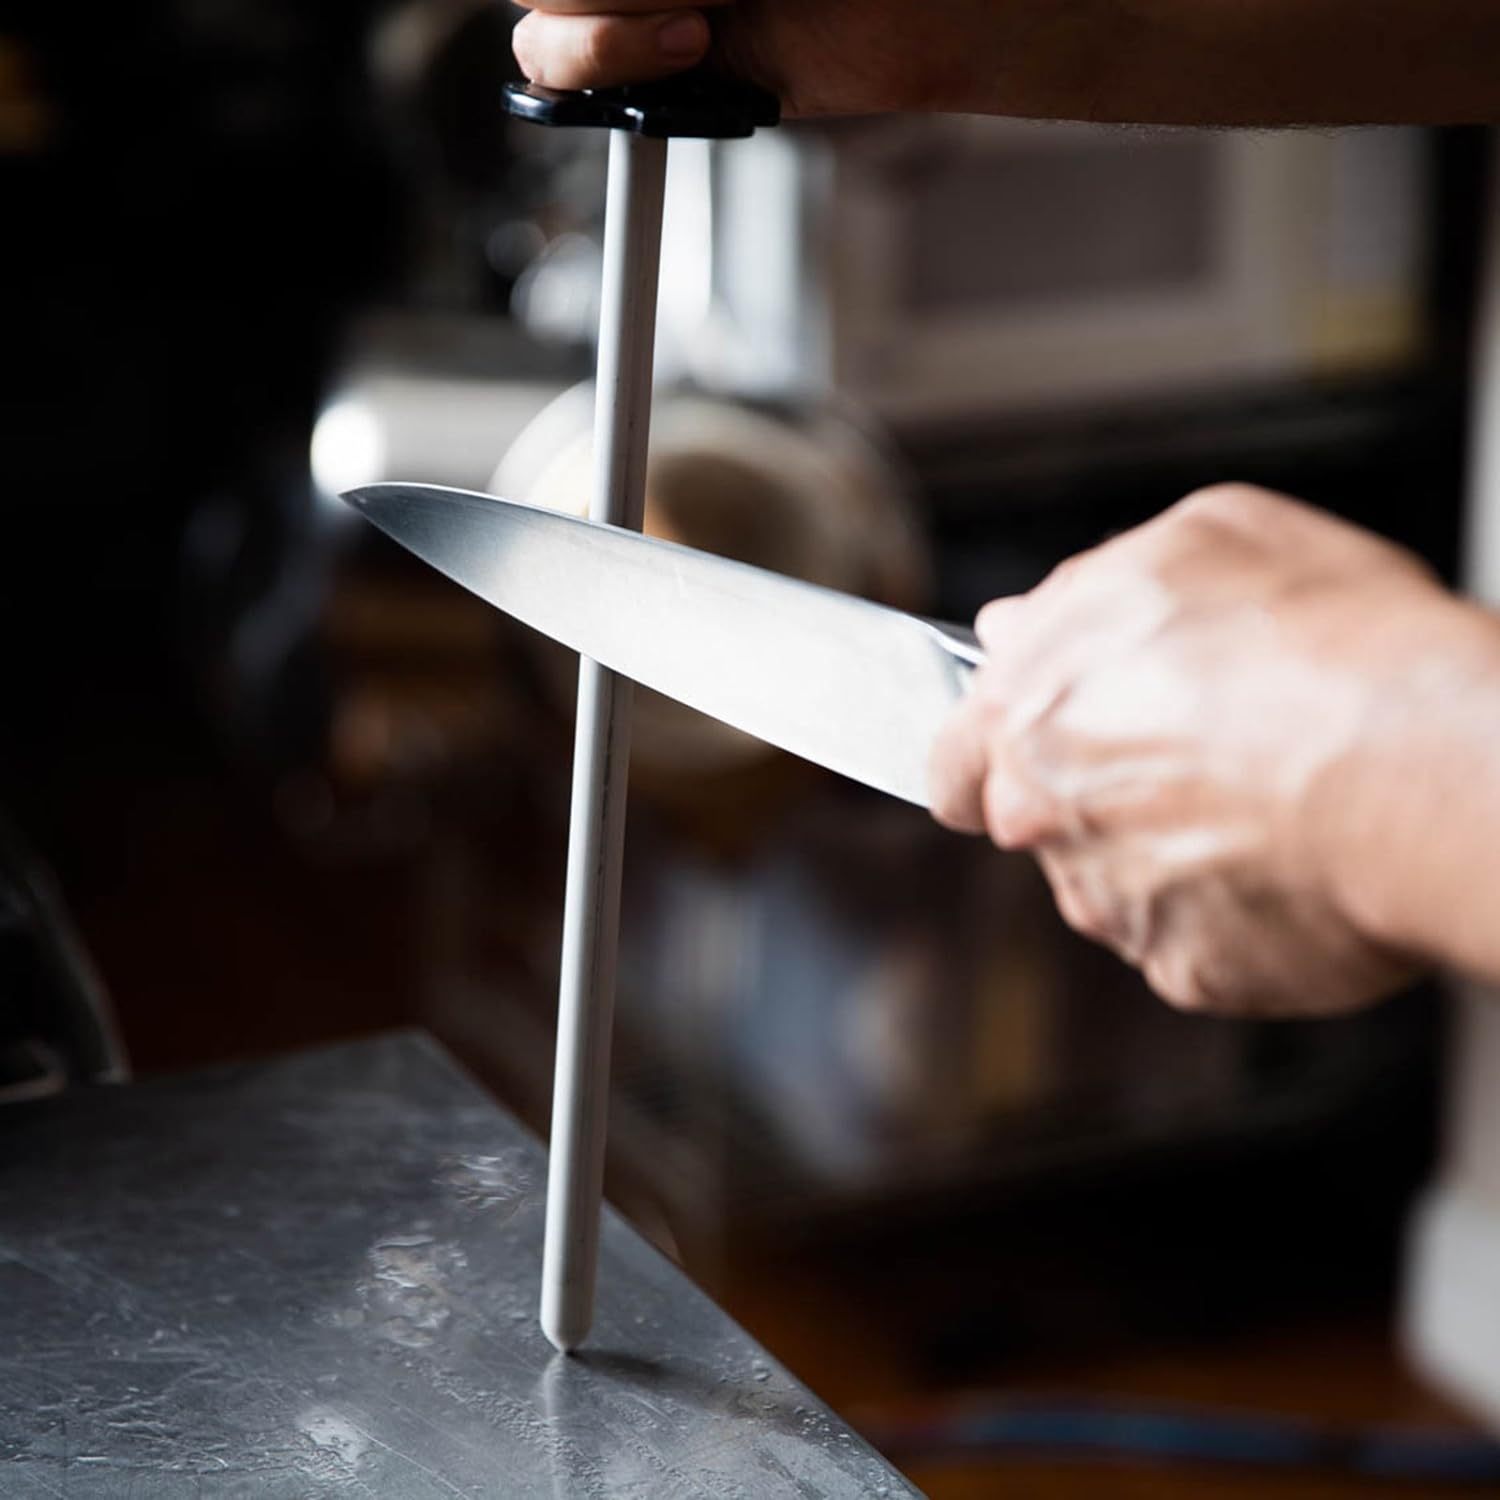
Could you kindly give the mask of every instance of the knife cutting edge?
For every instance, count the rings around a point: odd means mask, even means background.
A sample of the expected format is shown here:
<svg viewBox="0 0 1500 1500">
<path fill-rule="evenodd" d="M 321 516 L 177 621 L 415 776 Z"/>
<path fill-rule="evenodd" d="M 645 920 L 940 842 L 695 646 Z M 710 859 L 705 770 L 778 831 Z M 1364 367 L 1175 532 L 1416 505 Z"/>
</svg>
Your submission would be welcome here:
<svg viewBox="0 0 1500 1500">
<path fill-rule="evenodd" d="M 382 484 L 350 492 L 343 498 L 381 530 L 455 582 L 533 628 L 630 679 L 786 750 L 909 802 L 927 806 L 926 760 L 938 730 L 961 698 L 983 654 L 971 630 L 928 620 L 803 581 L 619 528 L 492 496 L 425 485 Z"/>
</svg>

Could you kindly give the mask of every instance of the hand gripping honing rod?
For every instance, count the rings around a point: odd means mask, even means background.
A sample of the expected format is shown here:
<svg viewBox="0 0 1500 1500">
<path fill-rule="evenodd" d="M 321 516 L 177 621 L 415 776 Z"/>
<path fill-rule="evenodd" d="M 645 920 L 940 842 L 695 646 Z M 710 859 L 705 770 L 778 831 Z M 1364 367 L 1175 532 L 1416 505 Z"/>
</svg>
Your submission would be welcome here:
<svg viewBox="0 0 1500 1500">
<path fill-rule="evenodd" d="M 580 670 L 564 924 L 541 1309 L 542 1330 L 559 1350 L 569 1353 L 585 1340 L 592 1321 L 602 1194 L 633 685 L 585 658 Z M 778 121 L 778 104 L 764 92 L 700 70 L 664 83 L 565 94 L 531 85 L 511 85 L 505 93 L 508 112 L 539 124 L 610 129 L 610 141 L 596 394 L 594 484 L 589 516 L 594 520 L 640 530 L 644 512 L 667 148 L 670 137 L 739 138 Z"/>
</svg>

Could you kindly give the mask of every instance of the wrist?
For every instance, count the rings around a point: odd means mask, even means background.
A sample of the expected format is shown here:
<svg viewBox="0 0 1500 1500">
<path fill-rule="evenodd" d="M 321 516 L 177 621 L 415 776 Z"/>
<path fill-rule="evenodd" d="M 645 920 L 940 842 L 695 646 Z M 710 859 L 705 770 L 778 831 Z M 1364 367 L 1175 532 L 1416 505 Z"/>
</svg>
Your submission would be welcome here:
<svg viewBox="0 0 1500 1500">
<path fill-rule="evenodd" d="M 1476 899 L 1489 872 L 1500 868 L 1500 619 L 1479 607 L 1433 588 L 1430 597 L 1400 611 L 1364 650 L 1380 667 L 1361 685 L 1367 699 L 1345 753 L 1327 765 L 1311 801 L 1308 820 L 1323 886 L 1346 919 L 1375 943 L 1441 963 L 1484 969 L 1500 959 L 1491 929 L 1500 930 L 1496 903 Z"/>
</svg>

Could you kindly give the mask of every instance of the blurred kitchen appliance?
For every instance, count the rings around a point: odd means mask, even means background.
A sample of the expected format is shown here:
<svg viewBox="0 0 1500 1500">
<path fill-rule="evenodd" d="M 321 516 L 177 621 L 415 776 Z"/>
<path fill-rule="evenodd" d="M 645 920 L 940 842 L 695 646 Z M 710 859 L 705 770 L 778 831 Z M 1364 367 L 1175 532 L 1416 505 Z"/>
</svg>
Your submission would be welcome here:
<svg viewBox="0 0 1500 1500">
<path fill-rule="evenodd" d="M 586 373 L 580 351 L 537 343 L 505 319 L 492 315 L 386 309 L 367 313 L 346 331 L 341 357 L 332 374 L 311 439 L 310 460 L 313 478 L 330 524 L 347 525 L 353 518 L 336 497 L 344 490 L 405 476 L 465 488 L 485 488 L 498 462 L 533 419 Z"/>
<path fill-rule="evenodd" d="M 1256 134 L 1032 124 L 966 116 L 793 129 L 713 161 L 713 304 L 696 339 L 693 373 L 707 384 L 777 392 L 834 386 L 894 424 L 921 424 L 1122 403 L 1323 376 L 1389 372 L 1420 352 L 1423 323 L 1424 144 L 1418 131 Z"/>
<path fill-rule="evenodd" d="M 657 366 L 660 384 L 793 405 L 836 397 L 903 436 L 1234 399 L 1248 392 L 1333 388 L 1410 374 L 1428 353 L 1428 266 L 1423 216 L 1431 191 L 1427 137 L 1410 130 L 1262 134 L 1136 130 L 956 117 L 797 126 L 741 143 L 686 142 L 671 163 Z M 332 396 L 316 452 L 326 485 L 420 478 L 475 487 L 483 447 L 495 462 L 518 430 L 582 367 L 597 309 L 597 228 L 581 220 L 575 200 L 600 167 L 584 140 L 559 157 L 489 242 L 533 247 L 515 282 L 514 310 L 529 339 L 479 315 L 407 315 L 366 324 Z M 504 358 L 481 365 L 470 354 L 503 338 L 515 352 L 509 381 Z M 535 374 L 549 360 L 550 393 Z M 341 462 L 353 445 L 366 462 Z"/>
</svg>

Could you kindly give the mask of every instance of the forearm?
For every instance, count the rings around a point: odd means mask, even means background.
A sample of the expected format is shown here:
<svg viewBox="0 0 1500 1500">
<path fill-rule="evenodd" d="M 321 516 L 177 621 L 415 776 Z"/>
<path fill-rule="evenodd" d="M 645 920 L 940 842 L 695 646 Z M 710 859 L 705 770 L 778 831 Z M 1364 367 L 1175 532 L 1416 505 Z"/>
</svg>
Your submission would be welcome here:
<svg viewBox="0 0 1500 1500">
<path fill-rule="evenodd" d="M 854 115 L 888 111 L 974 112 L 1027 117 L 1167 124 L 1244 125 L 1500 122 L 1500 4 L 1495 0 L 731 0 L 518 0 L 532 12 L 514 30 L 515 51 L 529 79 L 561 89 L 598 87 L 666 76 L 702 61 L 713 40 L 723 66 L 777 91 L 791 115 Z"/>
<path fill-rule="evenodd" d="M 950 28 L 930 6 L 913 6 L 925 23 L 910 38 L 923 60 L 910 106 L 1038 117 L 1169 124 L 1248 125 L 1486 122 L 1500 120 L 1500 5 L 1493 0 L 1074 0 L 952 0 Z"/>
<path fill-rule="evenodd" d="M 1335 884 L 1354 919 L 1376 940 L 1455 970 L 1500 983 L 1500 618 L 1473 606 L 1455 602 L 1412 627 L 1427 636 L 1413 655 L 1410 696 L 1392 700 L 1369 727 L 1365 748 L 1340 772 L 1341 784 L 1329 788 L 1323 804 L 1337 809 L 1329 821 Z"/>
</svg>

